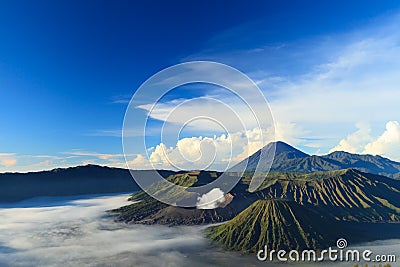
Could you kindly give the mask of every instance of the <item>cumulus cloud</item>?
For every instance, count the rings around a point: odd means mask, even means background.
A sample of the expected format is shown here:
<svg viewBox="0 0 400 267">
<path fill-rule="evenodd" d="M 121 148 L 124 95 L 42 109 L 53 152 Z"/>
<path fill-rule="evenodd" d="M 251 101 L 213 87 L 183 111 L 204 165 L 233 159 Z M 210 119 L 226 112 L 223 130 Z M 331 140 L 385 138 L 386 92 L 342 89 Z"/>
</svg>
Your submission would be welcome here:
<svg viewBox="0 0 400 267">
<path fill-rule="evenodd" d="M 160 143 L 154 147 L 148 149 L 149 160 L 144 156 L 135 156 L 128 161 L 128 167 L 134 169 L 145 168 L 191 170 L 209 169 L 212 170 L 225 170 L 253 154 L 271 141 L 280 140 L 293 144 L 297 144 L 302 141 L 294 136 L 300 136 L 306 132 L 294 123 L 277 123 L 274 128 L 264 129 L 256 128 L 249 130 L 217 135 L 213 137 L 195 136 L 178 139 L 174 145 L 168 146 L 164 143 Z"/>
<path fill-rule="evenodd" d="M 162 142 L 154 146 L 147 149 L 147 154 L 129 154 L 115 153 L 102 153 L 90 151 L 78 150 L 73 150 L 60 153 L 60 156 L 44 155 L 30 155 L 0 154 L 0 164 L 7 167 L 9 171 L 26 171 L 47 170 L 55 168 L 91 164 L 95 164 L 114 167 L 137 169 L 171 169 L 198 170 L 202 169 L 225 170 L 254 153 L 268 143 L 277 139 L 288 142 L 295 145 L 298 141 L 294 136 L 305 132 L 296 125 L 292 123 L 277 123 L 274 130 L 271 128 L 262 130 L 258 128 L 244 131 L 233 132 L 229 134 L 222 134 L 211 137 L 203 136 L 195 136 L 178 139 L 175 143 L 169 146 Z"/>
<path fill-rule="evenodd" d="M 229 160 L 231 149 L 231 142 L 230 138 L 223 134 L 221 136 L 212 138 L 208 137 L 197 137 L 183 138 L 177 141 L 176 145 L 173 147 L 168 147 L 162 143 L 156 146 L 150 157 L 151 162 L 156 166 L 173 167 L 179 169 L 208 169 L 223 165 L 224 162 Z"/>
<path fill-rule="evenodd" d="M 149 154 L 151 162 L 155 168 L 172 168 L 191 170 L 198 169 L 226 170 L 238 162 L 249 156 L 270 142 L 275 140 L 274 135 L 274 131 L 270 129 L 266 129 L 262 130 L 258 128 L 242 132 L 236 132 L 212 137 L 191 137 L 179 139 L 174 146 L 167 146 L 163 143 L 158 144 Z"/>
<path fill-rule="evenodd" d="M 225 200 L 224 193 L 221 189 L 217 188 L 213 188 L 213 189 L 199 197 L 196 206 L 199 209 L 214 209 L 218 207 L 221 202 L 222 204 Z"/>
<path fill-rule="evenodd" d="M 348 135 L 345 139 L 340 140 L 339 144 L 335 147 L 330 150 L 329 152 L 338 151 L 345 151 L 353 153 L 359 153 L 364 150 L 365 145 L 373 140 L 373 137 L 370 135 L 371 131 L 369 125 L 363 123 L 359 123 L 355 126 L 359 129 L 357 131 L 353 133 Z"/>
<path fill-rule="evenodd" d="M 364 149 L 363 153 L 376 154 L 385 156 L 393 158 L 399 160 L 400 158 L 400 125 L 398 121 L 389 121 L 386 125 L 386 130 L 375 140 L 367 144 Z"/>
<path fill-rule="evenodd" d="M 391 158 L 396 160 L 400 160 L 400 125 L 398 121 L 390 121 L 386 123 L 386 128 L 384 132 L 378 136 L 374 137 L 370 135 L 371 129 L 367 126 L 363 124 L 358 124 L 358 130 L 340 141 L 338 145 L 331 150 L 331 152 L 336 151 L 345 151 L 355 153 L 362 153 L 367 154 L 380 155 Z"/>
</svg>

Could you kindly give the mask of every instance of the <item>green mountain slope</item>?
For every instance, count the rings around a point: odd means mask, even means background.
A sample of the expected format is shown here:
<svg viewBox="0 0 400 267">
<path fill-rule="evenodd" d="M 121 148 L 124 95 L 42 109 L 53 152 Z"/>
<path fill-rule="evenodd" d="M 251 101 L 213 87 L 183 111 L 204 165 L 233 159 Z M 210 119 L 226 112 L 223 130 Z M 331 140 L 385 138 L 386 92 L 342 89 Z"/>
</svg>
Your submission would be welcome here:
<svg viewBox="0 0 400 267">
<path fill-rule="evenodd" d="M 258 192 L 256 193 L 260 199 L 281 198 L 292 200 L 300 204 L 314 207 L 314 209 L 322 211 L 329 214 L 336 219 L 351 221 L 376 222 L 391 221 L 400 221 L 400 181 L 377 175 L 365 173 L 352 169 L 328 172 L 320 172 L 309 174 L 270 174 Z"/>
<path fill-rule="evenodd" d="M 337 238 L 341 236 L 335 223 L 331 222 L 319 214 L 293 201 L 275 200 L 258 200 L 230 221 L 222 225 L 210 228 L 208 234 L 211 239 L 229 249 L 252 253 L 256 252 L 261 249 L 266 245 L 269 250 L 275 249 L 276 250 L 284 249 L 289 250 L 314 249 L 331 246 Z"/>
<path fill-rule="evenodd" d="M 221 225 L 211 227 L 206 230 L 206 235 L 215 243 L 229 250 L 234 250 L 246 253 L 256 253 L 261 250 L 266 246 L 269 251 L 273 250 L 278 251 L 282 249 L 287 251 L 292 250 L 300 251 L 309 249 L 320 250 L 330 247 L 335 248 L 336 242 L 339 238 L 345 238 L 351 244 L 356 244 L 360 242 L 398 238 L 400 237 L 400 224 L 396 223 L 370 223 L 350 222 L 333 220 L 327 215 L 293 201 L 271 199 L 269 200 L 259 200 L 243 211 L 233 219 Z"/>
</svg>

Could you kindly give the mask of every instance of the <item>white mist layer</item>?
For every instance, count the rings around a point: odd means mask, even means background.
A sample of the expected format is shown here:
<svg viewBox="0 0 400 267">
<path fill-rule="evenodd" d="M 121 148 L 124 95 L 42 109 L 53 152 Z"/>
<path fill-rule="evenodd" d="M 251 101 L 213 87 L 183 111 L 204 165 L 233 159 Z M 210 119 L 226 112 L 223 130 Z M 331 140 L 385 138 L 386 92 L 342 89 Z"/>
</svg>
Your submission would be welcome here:
<svg viewBox="0 0 400 267">
<path fill-rule="evenodd" d="M 180 248 L 191 249 L 204 246 L 206 240 L 201 235 L 199 227 L 181 227 L 177 228 L 157 226 L 129 225 L 114 223 L 111 218 L 104 217 L 104 211 L 129 204 L 126 200 L 129 195 L 98 197 L 89 199 L 67 200 L 43 199 L 43 203 L 35 199 L 35 205 L 42 205 L 51 201 L 56 202 L 57 206 L 21 208 L 0 208 L 0 266 L 99 266 L 103 265 L 130 266 L 179 266 L 184 264 L 185 258 L 179 250 Z"/>
<path fill-rule="evenodd" d="M 227 252 L 211 246 L 202 233 L 203 227 L 194 226 L 188 227 L 178 227 L 134 225 L 113 222 L 112 218 L 105 216 L 105 211 L 131 203 L 126 201 L 128 194 L 112 196 L 97 196 L 53 198 L 39 198 L 10 205 L 0 204 L 0 267 L 11 266 L 102 266 L 175 267 L 227 266 L 231 267 L 248 266 L 298 266 L 298 263 L 284 264 L 257 261 L 256 256 L 246 256 L 235 253 Z M 399 239 L 365 244 L 364 249 L 371 249 L 376 253 L 388 253 L 400 255 Z M 306 263 L 301 266 L 354 266 L 350 263 Z"/>
</svg>

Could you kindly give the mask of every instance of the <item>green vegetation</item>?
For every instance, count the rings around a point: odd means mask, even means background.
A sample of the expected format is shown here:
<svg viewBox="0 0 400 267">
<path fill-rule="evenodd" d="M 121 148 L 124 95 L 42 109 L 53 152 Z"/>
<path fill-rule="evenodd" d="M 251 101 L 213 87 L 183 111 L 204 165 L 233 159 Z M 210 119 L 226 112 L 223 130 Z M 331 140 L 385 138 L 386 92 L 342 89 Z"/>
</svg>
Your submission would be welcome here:
<svg viewBox="0 0 400 267">
<path fill-rule="evenodd" d="M 219 226 L 209 228 L 208 233 L 209 237 L 226 248 L 232 250 L 238 250 L 247 253 L 254 253 L 266 246 L 271 250 L 288 249 L 286 250 L 298 249 L 316 249 L 331 246 L 340 235 L 335 229 L 336 225 L 320 215 L 293 201 L 277 200 L 258 200 L 229 222 Z"/>
<path fill-rule="evenodd" d="M 260 188 L 259 191 L 255 192 L 259 199 L 273 199 L 282 198 L 295 201 L 300 204 L 313 207 L 315 210 L 326 213 L 337 219 L 349 221 L 372 222 L 395 222 L 400 221 L 400 190 L 400 181 L 377 175 L 363 173 L 359 171 L 351 169 L 337 171 L 319 172 L 308 174 L 284 173 L 270 173 Z"/>
</svg>

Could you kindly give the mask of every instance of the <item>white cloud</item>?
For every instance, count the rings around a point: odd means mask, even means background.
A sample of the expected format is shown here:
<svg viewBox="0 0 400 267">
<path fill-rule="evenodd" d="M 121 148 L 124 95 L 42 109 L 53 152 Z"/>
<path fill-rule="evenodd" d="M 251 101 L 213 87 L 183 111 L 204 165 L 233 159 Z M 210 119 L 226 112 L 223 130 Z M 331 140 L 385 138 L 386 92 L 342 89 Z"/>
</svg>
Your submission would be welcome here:
<svg viewBox="0 0 400 267">
<path fill-rule="evenodd" d="M 332 148 L 329 152 L 338 151 L 345 151 L 353 153 L 359 153 L 364 150 L 365 145 L 371 141 L 373 139 L 371 135 L 370 136 L 371 131 L 370 127 L 366 124 L 362 123 L 359 123 L 355 126 L 359 129 L 357 131 L 349 135 L 344 139 L 342 139 L 336 147 Z"/>
<path fill-rule="evenodd" d="M 158 168 L 162 167 L 170 169 L 187 169 L 191 170 L 198 169 L 225 169 L 229 162 L 231 150 L 231 139 L 224 134 L 216 138 L 205 137 L 197 137 L 183 138 L 177 141 L 176 145 L 173 147 L 167 147 L 165 144 L 161 143 L 155 147 L 154 151 L 151 152 L 150 156 L 150 160 L 154 167 Z"/>
<path fill-rule="evenodd" d="M 291 121 L 304 125 L 310 125 L 316 130 L 323 123 L 336 124 L 364 120 L 367 113 L 368 119 L 374 121 L 385 120 L 389 117 L 398 116 L 398 99 L 400 99 L 400 92 L 397 85 L 400 81 L 398 73 L 400 66 L 400 46 L 398 45 L 399 37 L 397 41 L 390 39 L 371 38 L 352 43 L 343 49 L 342 54 L 331 62 L 321 65 L 316 71 L 293 80 L 289 80 L 279 85 L 280 89 L 276 96 L 271 103 L 272 110 L 277 120 Z M 380 112 L 370 112 L 375 110 Z"/>
<path fill-rule="evenodd" d="M 231 167 L 235 164 L 254 153 L 268 143 L 275 140 L 274 138 L 273 131 L 267 129 L 265 130 L 256 128 L 243 132 L 235 132 L 227 135 L 223 134 L 212 137 L 191 137 L 179 139 L 174 146 L 167 147 L 163 142 L 158 145 L 149 153 L 151 162 L 156 169 L 163 168 L 171 169 L 196 170 L 210 169 L 215 170 L 225 170 Z"/>
<path fill-rule="evenodd" d="M 197 201 L 196 207 L 199 209 L 214 209 L 218 207 L 221 202 L 222 204 L 225 200 L 224 193 L 221 189 L 217 188 L 213 188 L 212 190 L 198 198 L 198 203 Z"/>
<path fill-rule="evenodd" d="M 381 155 L 395 159 L 400 160 L 400 125 L 398 121 L 389 121 L 386 125 L 386 130 L 375 140 L 367 144 L 364 149 L 363 153 L 376 154 Z"/>
<path fill-rule="evenodd" d="M 293 144 L 297 144 L 304 141 L 295 138 L 306 133 L 301 128 L 292 123 L 277 123 L 275 129 L 275 136 L 273 129 L 263 129 L 255 128 L 251 130 L 234 132 L 229 134 L 222 134 L 212 137 L 195 136 L 178 139 L 175 144 L 168 146 L 164 143 L 160 143 L 148 150 L 149 160 L 144 156 L 136 156 L 131 158 L 128 162 L 129 167 L 133 169 L 147 168 L 164 169 L 195 170 L 211 169 L 212 170 L 226 170 L 242 160 L 248 157 L 270 142 L 277 140 L 284 141 Z"/>
<path fill-rule="evenodd" d="M 128 162 L 126 163 L 124 162 L 119 165 L 116 165 L 116 167 L 127 168 L 127 166 L 131 168 L 132 169 L 143 170 L 148 169 L 152 169 L 152 165 L 151 164 L 144 155 L 139 154 L 129 158 L 131 158 L 132 159 L 127 158 Z"/>
<path fill-rule="evenodd" d="M 367 125 L 361 124 L 357 125 L 358 130 L 351 134 L 349 134 L 346 138 L 341 140 L 337 146 L 333 148 L 330 152 L 337 151 L 345 151 L 353 153 L 361 153 L 366 154 L 379 155 L 387 157 L 396 160 L 400 160 L 400 125 L 398 121 L 390 121 L 386 123 L 386 128 L 384 132 L 380 135 L 376 137 L 370 136 L 371 129 Z"/>
</svg>

